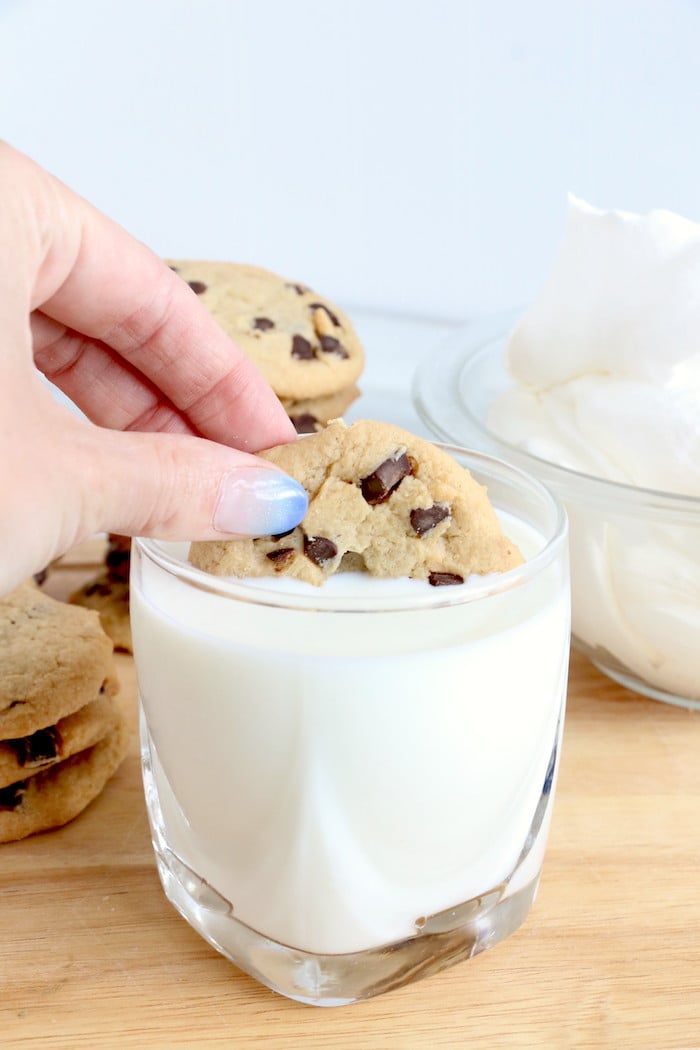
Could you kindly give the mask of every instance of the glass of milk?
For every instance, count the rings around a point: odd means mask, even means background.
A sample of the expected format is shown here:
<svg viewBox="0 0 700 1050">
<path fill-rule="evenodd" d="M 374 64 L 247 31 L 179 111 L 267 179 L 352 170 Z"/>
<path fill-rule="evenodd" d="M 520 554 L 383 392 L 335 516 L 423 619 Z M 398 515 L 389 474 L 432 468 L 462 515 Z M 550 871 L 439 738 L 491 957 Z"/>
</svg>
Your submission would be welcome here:
<svg viewBox="0 0 700 1050">
<path fill-rule="evenodd" d="M 525 564 L 504 574 L 470 578 L 460 586 L 432 587 L 424 581 L 378 579 L 362 573 L 339 573 L 320 588 L 279 578 L 235 579 L 210 576 L 187 563 L 187 545 L 137 539 L 132 554 L 131 613 L 140 702 L 145 792 L 159 874 L 168 899 L 207 941 L 242 969 L 284 996 L 315 1005 L 339 1005 L 373 996 L 471 957 L 505 938 L 525 920 L 537 891 L 550 819 L 559 755 L 567 681 L 570 609 L 566 514 L 539 481 L 491 457 L 445 446 L 487 489 L 505 530 L 525 554 Z"/>
</svg>

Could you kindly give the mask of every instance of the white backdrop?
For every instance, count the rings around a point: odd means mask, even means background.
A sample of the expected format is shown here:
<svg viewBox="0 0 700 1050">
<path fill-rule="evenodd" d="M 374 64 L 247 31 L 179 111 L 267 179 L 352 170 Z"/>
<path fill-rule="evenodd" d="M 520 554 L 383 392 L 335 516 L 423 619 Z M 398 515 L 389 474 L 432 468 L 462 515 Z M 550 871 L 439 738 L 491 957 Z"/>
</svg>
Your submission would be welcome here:
<svg viewBox="0 0 700 1050">
<path fill-rule="evenodd" d="M 528 300 L 544 276 L 560 234 L 568 189 L 599 205 L 641 210 L 664 205 L 700 221 L 700 5 L 690 0 L 107 0 L 0 0 L 0 135 L 29 153 L 163 254 L 243 260 L 265 265 L 315 286 L 346 304 L 452 320 Z"/>
</svg>

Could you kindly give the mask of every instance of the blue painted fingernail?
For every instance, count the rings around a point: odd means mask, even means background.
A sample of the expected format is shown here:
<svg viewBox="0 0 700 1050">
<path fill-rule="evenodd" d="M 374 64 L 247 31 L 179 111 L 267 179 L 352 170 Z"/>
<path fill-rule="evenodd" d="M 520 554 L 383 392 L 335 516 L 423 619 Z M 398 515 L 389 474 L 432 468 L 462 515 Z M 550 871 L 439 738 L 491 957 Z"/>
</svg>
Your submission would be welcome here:
<svg viewBox="0 0 700 1050">
<path fill-rule="evenodd" d="M 308 505 L 308 496 L 303 486 L 293 478 L 277 470 L 252 467 L 242 467 L 224 476 L 221 483 L 213 521 L 214 528 L 229 535 L 248 536 L 274 535 L 291 530 L 304 518 Z"/>
</svg>

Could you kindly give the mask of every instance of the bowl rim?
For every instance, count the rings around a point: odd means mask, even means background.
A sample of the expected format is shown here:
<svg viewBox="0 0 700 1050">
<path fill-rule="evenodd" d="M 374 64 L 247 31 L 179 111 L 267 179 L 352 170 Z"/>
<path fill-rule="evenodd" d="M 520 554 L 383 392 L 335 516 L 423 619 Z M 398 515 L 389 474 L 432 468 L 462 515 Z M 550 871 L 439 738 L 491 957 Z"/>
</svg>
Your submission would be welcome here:
<svg viewBox="0 0 700 1050">
<path fill-rule="evenodd" d="M 488 429 L 459 397 L 460 380 L 465 370 L 491 354 L 496 347 L 502 347 L 514 323 L 524 312 L 520 309 L 490 314 L 459 326 L 441 341 L 415 370 L 412 386 L 413 404 L 421 420 L 439 440 L 465 446 L 477 435 L 487 442 L 486 451 L 538 478 L 554 490 L 560 499 L 573 498 L 578 502 L 594 503 L 609 508 L 612 502 L 639 510 L 640 502 L 646 510 L 669 513 L 682 524 L 698 524 L 700 520 L 700 496 L 638 486 L 593 475 L 560 465 L 517 447 Z M 471 434 L 444 422 L 447 415 L 446 408 L 459 415 L 459 422 L 468 427 Z M 572 483 L 578 487 L 578 492 L 571 493 Z"/>
</svg>

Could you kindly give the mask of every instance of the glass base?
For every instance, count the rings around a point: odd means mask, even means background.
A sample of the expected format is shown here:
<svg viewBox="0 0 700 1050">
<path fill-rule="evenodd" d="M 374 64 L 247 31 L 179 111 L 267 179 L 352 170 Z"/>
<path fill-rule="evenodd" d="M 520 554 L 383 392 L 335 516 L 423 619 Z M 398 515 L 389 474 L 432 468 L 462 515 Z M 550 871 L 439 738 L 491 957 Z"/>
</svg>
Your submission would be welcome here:
<svg viewBox="0 0 700 1050">
<path fill-rule="evenodd" d="M 481 953 L 513 933 L 525 920 L 536 896 L 547 835 L 561 733 L 560 721 L 541 794 L 521 856 L 509 878 L 481 895 L 443 911 L 415 920 L 416 933 L 399 941 L 356 952 L 340 954 L 313 953 L 278 942 L 253 929 L 235 916 L 233 905 L 180 858 L 167 842 L 153 766 L 150 737 L 141 711 L 142 766 L 145 794 L 158 872 L 167 898 L 200 936 L 242 970 L 280 995 L 312 1006 L 341 1006 L 395 989 Z"/>
<path fill-rule="evenodd" d="M 242 970 L 263 984 L 286 997 L 309 1005 L 324 1006 L 346 1005 L 395 989 L 477 955 L 514 932 L 524 921 L 536 896 L 539 877 L 505 898 L 501 887 L 429 919 L 420 933 L 403 941 L 359 952 L 336 955 L 310 953 L 281 944 L 252 929 L 233 916 L 231 906 L 171 852 L 154 844 L 158 869 L 166 896 L 185 919 L 217 950 Z"/>
<path fill-rule="evenodd" d="M 646 682 L 624 666 L 610 653 L 603 647 L 592 647 L 572 635 L 572 647 L 583 655 L 604 675 L 626 688 L 645 697 L 691 710 L 700 710 L 700 698 L 685 697 L 668 691 Z"/>
</svg>

